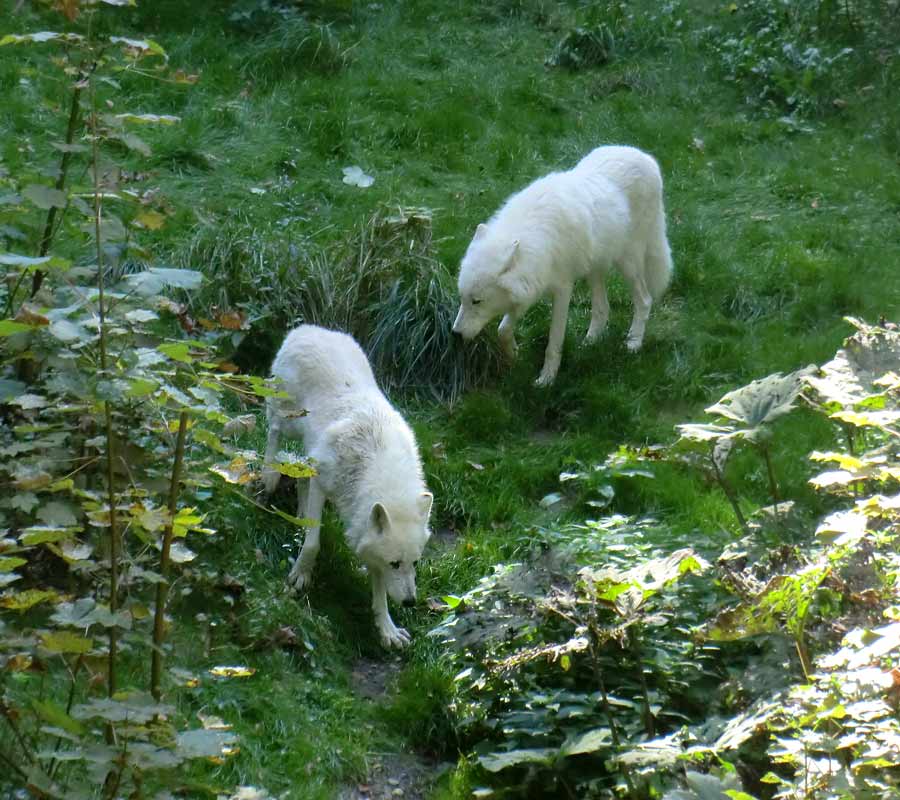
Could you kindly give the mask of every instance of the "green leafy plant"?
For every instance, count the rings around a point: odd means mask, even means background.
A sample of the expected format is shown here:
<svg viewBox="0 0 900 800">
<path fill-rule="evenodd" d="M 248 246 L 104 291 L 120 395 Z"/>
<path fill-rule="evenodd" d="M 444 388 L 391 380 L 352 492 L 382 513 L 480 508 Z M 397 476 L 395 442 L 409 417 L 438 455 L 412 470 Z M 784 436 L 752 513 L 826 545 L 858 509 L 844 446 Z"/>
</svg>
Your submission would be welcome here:
<svg viewBox="0 0 900 800">
<path fill-rule="evenodd" d="M 203 339 L 168 335 L 179 331 L 177 305 L 165 293 L 195 289 L 203 279 L 199 272 L 156 266 L 127 272 L 119 268 L 126 253 L 136 250 L 125 222 L 108 208 L 135 200 L 118 182 L 114 159 L 119 145 L 142 154 L 149 147 L 126 126 L 176 122 L 175 118 L 149 114 L 103 113 L 105 97 L 119 86 L 112 76 L 144 71 L 143 60 L 166 62 L 166 52 L 155 41 L 96 35 L 98 7 L 67 5 L 70 18 L 81 12 L 86 32 L 9 35 L 0 41 L 4 46 L 64 45 L 63 73 L 71 84 L 71 100 L 62 159 L 54 186 L 27 184 L 20 194 L 45 215 L 35 257 L 5 252 L 8 319 L 0 322 L 3 355 L 7 365 L 19 365 L 19 379 L 4 377 L 0 475 L 12 492 L 1 503 L 7 529 L 0 564 L 3 607 L 15 613 L 14 635 L 3 637 L 3 714 L 11 737 L 0 740 L 0 759 L 11 768 L 2 780 L 48 798 L 141 796 L 173 782 L 181 766 L 196 759 L 223 758 L 234 751 L 235 737 L 220 720 L 190 730 L 163 697 L 177 686 L 166 666 L 168 594 L 175 566 L 196 558 L 186 540 L 212 534 L 199 507 L 209 496 L 214 477 L 208 469 L 226 448 L 219 438 L 237 424 L 223 408 L 226 393 L 249 402 L 276 392 L 261 379 L 236 375 L 215 356 L 216 330 Z M 66 182 L 77 157 L 91 179 L 85 186 Z M 150 211 L 137 205 L 130 222 L 152 228 Z M 54 243 L 71 253 L 86 252 L 83 263 L 51 253 Z"/>
</svg>

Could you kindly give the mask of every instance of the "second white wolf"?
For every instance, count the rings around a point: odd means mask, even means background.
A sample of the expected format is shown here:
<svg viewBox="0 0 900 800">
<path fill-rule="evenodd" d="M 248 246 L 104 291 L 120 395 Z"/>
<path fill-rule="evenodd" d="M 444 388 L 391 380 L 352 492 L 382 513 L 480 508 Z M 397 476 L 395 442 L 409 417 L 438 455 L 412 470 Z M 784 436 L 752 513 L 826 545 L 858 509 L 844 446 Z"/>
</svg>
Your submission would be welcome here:
<svg viewBox="0 0 900 800">
<path fill-rule="evenodd" d="M 302 325 L 289 333 L 274 360 L 272 371 L 289 398 L 270 398 L 267 405 L 268 439 L 265 459 L 268 464 L 276 460 L 281 435 L 300 439 L 317 472 L 308 485 L 305 510 L 301 507 L 297 514 L 313 521 L 287 580 L 296 589 L 307 587 L 318 551 L 322 510 L 326 498 L 334 503 L 345 526 L 345 537 L 371 575 L 375 621 L 383 645 L 404 647 L 411 640 L 407 631 L 395 625 L 388 610 L 387 596 L 407 606 L 416 603 L 415 568 L 430 534 L 428 523 L 433 497 L 427 489 L 413 432 L 379 389 L 366 356 L 352 336 L 311 325 Z M 267 492 L 273 492 L 280 474 L 271 470 L 263 475 Z"/>
<path fill-rule="evenodd" d="M 510 197 L 486 224 L 479 224 L 461 264 L 458 283 L 461 303 L 453 330 L 467 339 L 475 337 L 492 318 L 502 315 L 499 331 L 501 344 L 510 358 L 516 354 L 514 326 L 525 311 L 546 294 L 553 296 L 552 321 L 543 367 L 536 384 L 543 386 L 552 383 L 559 368 L 569 305 L 575 280 L 587 279 L 592 291 L 592 312 L 586 342 L 594 341 L 605 328 L 609 314 L 605 277 L 612 268 L 618 269 L 630 286 L 634 312 L 627 340 L 628 349 L 635 352 L 641 346 L 652 303 L 662 295 L 668 285 L 673 267 L 666 232 L 660 169 L 653 157 L 633 147 L 605 146 L 594 150 L 569 171 L 551 173 Z"/>
</svg>

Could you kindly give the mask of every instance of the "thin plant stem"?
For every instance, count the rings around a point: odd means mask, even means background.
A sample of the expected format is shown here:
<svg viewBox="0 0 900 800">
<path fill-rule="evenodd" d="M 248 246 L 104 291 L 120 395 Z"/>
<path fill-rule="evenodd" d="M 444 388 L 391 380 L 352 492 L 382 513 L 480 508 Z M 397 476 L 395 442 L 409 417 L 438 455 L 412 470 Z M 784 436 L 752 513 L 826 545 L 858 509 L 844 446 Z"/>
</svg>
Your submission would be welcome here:
<svg viewBox="0 0 900 800">
<path fill-rule="evenodd" d="M 773 502 L 773 508 L 777 520 L 779 515 L 778 509 L 778 505 L 781 500 L 770 452 L 768 447 L 761 448 L 766 465 L 770 491 Z"/>
<path fill-rule="evenodd" d="M 170 553 L 174 530 L 174 519 L 176 513 L 188 422 L 188 412 L 182 411 L 180 415 L 168 500 L 168 519 L 164 531 L 159 570 L 162 579 L 157 583 L 154 621 L 151 669 L 151 693 L 158 702 L 161 698 L 162 647 L 165 639 L 165 611 L 169 589 L 168 575 L 170 564 Z"/>
<path fill-rule="evenodd" d="M 93 66 L 88 81 L 90 97 L 90 123 L 92 147 L 92 162 L 94 206 L 94 228 L 97 264 L 100 366 L 102 374 L 108 375 L 107 332 L 105 312 L 105 291 L 103 269 L 103 254 L 101 242 L 102 202 L 100 187 L 97 107 L 94 71 Z M 115 456 L 115 440 L 112 418 L 112 406 L 106 399 L 103 403 L 104 433 L 106 441 L 106 468 L 107 500 L 109 508 L 110 610 L 114 616 L 118 607 L 119 534 L 116 507 L 117 496 L 115 482 L 114 460 Z M 107 682 L 108 696 L 113 697 L 117 688 L 117 676 L 116 672 L 118 633 L 114 625 L 109 627 L 109 648 Z"/>
<path fill-rule="evenodd" d="M 29 763 L 34 764 L 35 760 L 34 756 L 29 746 L 10 713 L 9 707 L 4 703 L 0 711 L 13 733 L 25 756 Z"/>
<path fill-rule="evenodd" d="M 61 191 L 65 186 L 71 158 L 71 147 L 80 116 L 80 100 L 82 89 L 82 79 L 80 78 L 73 88 L 65 142 L 66 147 L 63 151 L 55 188 Z M 39 256 L 44 257 L 49 251 L 54 233 L 54 224 L 57 214 L 57 206 L 52 206 L 48 211 L 43 234 L 39 246 Z M 32 282 L 31 297 L 35 296 L 40 289 L 46 273 L 38 269 L 34 274 Z"/>
<path fill-rule="evenodd" d="M 27 774 L 11 757 L 0 751 L 0 761 L 18 774 L 21 778 L 27 778 Z"/>
<path fill-rule="evenodd" d="M 628 635 L 629 641 L 632 651 L 639 673 L 644 707 L 642 715 L 646 733 L 652 738 L 655 734 L 655 725 L 650 703 L 649 692 L 643 667 L 640 644 L 640 640 L 632 628 Z"/>
<path fill-rule="evenodd" d="M 66 707 L 66 714 L 70 713 L 74 700 L 77 684 L 76 679 L 84 660 L 84 655 L 80 654 L 73 669 L 66 664 L 70 674 L 71 680 Z M 54 754 L 47 771 L 49 776 L 53 778 L 56 771 L 62 762 L 58 761 L 56 757 L 63 740 L 60 735 L 56 741 L 53 752 Z"/>
<path fill-rule="evenodd" d="M 745 534 L 749 532 L 748 526 L 745 518 L 739 507 L 736 493 L 725 477 L 724 472 L 720 470 L 714 458 L 710 458 L 716 479 L 731 505 L 737 519 Z"/>
</svg>

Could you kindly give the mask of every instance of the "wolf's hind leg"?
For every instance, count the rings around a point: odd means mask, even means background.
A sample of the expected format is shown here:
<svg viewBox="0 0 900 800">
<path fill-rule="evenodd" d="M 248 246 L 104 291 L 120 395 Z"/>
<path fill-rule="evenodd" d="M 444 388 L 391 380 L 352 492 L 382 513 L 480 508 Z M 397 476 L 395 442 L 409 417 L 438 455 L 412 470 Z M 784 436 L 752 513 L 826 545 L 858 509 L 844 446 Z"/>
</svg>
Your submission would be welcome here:
<svg viewBox="0 0 900 800">
<path fill-rule="evenodd" d="M 298 591 L 309 585 L 313 568 L 320 546 L 320 532 L 322 512 L 325 498 L 317 479 L 314 477 L 309 479 L 309 483 L 307 491 L 306 516 L 312 523 L 306 534 L 303 545 L 288 577 L 289 586 Z"/>
<path fill-rule="evenodd" d="M 601 272 L 595 272 L 590 275 L 588 279 L 592 291 L 591 320 L 585 339 L 585 344 L 590 344 L 597 340 L 604 330 L 608 322 L 610 310 L 605 283 L 605 275 Z"/>
<path fill-rule="evenodd" d="M 630 279 L 634 309 L 632 323 L 626 341 L 626 347 L 631 352 L 636 352 L 641 348 L 644 336 L 646 324 L 648 320 L 652 304 L 652 297 L 641 274 Z"/>
</svg>

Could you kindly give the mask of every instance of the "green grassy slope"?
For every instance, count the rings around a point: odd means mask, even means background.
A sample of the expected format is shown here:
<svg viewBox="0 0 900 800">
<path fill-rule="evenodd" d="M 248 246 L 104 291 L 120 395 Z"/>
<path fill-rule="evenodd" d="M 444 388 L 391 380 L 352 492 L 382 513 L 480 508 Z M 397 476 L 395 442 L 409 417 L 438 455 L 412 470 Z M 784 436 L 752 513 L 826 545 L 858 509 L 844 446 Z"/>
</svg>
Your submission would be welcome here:
<svg viewBox="0 0 900 800">
<path fill-rule="evenodd" d="M 133 166 L 143 174 L 133 188 L 157 188 L 171 211 L 161 231 L 142 234 L 144 244 L 174 263 L 198 267 L 213 279 L 199 303 L 246 307 L 254 321 L 241 364 L 264 373 L 283 330 L 302 313 L 303 273 L 314 258 L 345 241 L 381 208 L 424 207 L 432 210 L 433 252 L 447 288 L 473 230 L 513 191 L 549 170 L 568 167 L 599 143 L 629 143 L 652 152 L 662 167 L 675 272 L 672 287 L 650 318 L 645 348 L 634 356 L 623 347 L 631 310 L 622 284 L 613 284 L 611 329 L 597 345 L 580 346 L 590 307 L 583 289 L 573 304 L 562 367 L 553 390 L 533 389 L 545 345 L 548 309 L 536 308 L 524 322 L 519 363 L 484 372 L 483 387 L 449 403 L 395 392 L 415 425 L 436 499 L 433 523 L 439 534 L 420 576 L 422 598 L 462 591 L 526 542 L 529 526 L 588 514 L 578 502 L 555 514 L 538 505 L 566 468 L 599 461 L 619 444 L 669 441 L 675 423 L 690 420 L 727 390 L 761 375 L 826 360 L 848 332 L 840 316 L 895 316 L 900 294 L 898 95 L 884 75 L 873 77 L 871 90 L 842 91 L 843 104 L 797 128 L 746 105 L 742 86 L 724 81 L 703 28 L 739 24 L 705 3 L 659 11 L 657 2 L 638 2 L 609 65 L 579 72 L 548 68 L 543 62 L 576 19 L 576 4 L 499 0 L 401 0 L 379 3 L 311 3 L 307 21 L 228 20 L 230 12 L 263 5 L 165 1 L 120 12 L 116 29 L 154 37 L 167 49 L 171 63 L 200 78 L 192 87 L 122 77 L 122 106 L 134 111 L 178 114 L 181 124 L 145 134 L 153 155 Z M 416 636 L 390 703 L 362 699 L 350 682 L 351 667 L 360 656 L 392 663 L 372 636 L 367 580 L 355 570 L 332 515 L 309 597 L 289 599 L 282 590 L 293 542 L 291 529 L 225 496 L 211 522 L 225 533 L 209 548 L 209 563 L 240 580 L 246 589 L 233 605 L 219 588 L 177 606 L 187 660 L 197 668 L 238 661 L 260 668 L 252 683 L 205 687 L 189 701 L 232 719 L 243 740 L 241 755 L 219 769 L 222 782 L 235 776 L 297 800 L 335 797 L 339 787 L 366 780 L 374 755 L 418 747 L 431 758 L 457 758 L 445 711 L 451 681 L 425 632 L 439 617 L 421 608 L 396 614 Z M 0 166 L 16 174 L 37 170 L 64 124 L 57 91 L 40 69 L 46 53 L 0 51 Z M 712 488 L 670 466 L 652 484 L 622 492 L 614 511 L 662 515 L 674 530 L 722 539 L 733 527 L 731 509 Z M 785 429 L 780 447 L 785 486 L 802 487 L 806 457 L 823 425 L 812 418 Z M 52 19 L 1 0 L 2 30 L 38 30 Z M 366 190 L 341 183 L 342 168 L 357 164 L 376 179 Z M 766 500 L 765 477 L 746 467 L 755 500 Z M 287 625 L 298 639 L 273 645 L 271 635 Z M 447 776 L 441 792 L 466 781 Z"/>
</svg>

